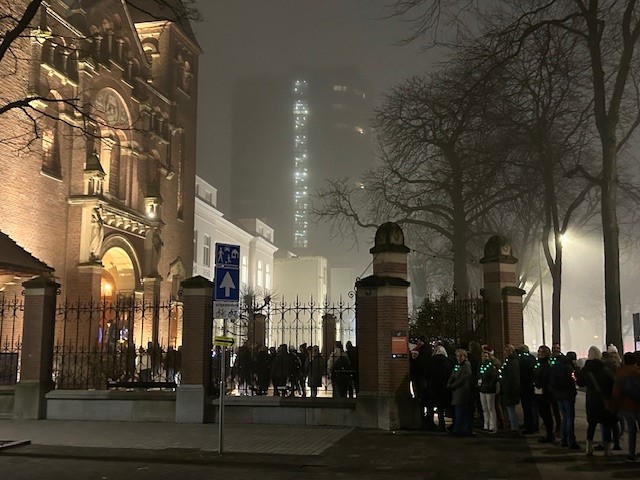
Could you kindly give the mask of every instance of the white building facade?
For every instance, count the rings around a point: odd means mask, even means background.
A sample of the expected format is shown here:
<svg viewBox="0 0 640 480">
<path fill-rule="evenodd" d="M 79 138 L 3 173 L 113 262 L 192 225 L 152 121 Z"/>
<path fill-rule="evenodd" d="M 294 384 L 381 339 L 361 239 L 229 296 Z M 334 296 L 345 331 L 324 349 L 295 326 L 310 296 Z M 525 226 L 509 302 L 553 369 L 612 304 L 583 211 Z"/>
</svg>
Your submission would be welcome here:
<svg viewBox="0 0 640 480">
<path fill-rule="evenodd" d="M 234 223 L 224 218 L 224 214 L 216 208 L 217 196 L 217 189 L 199 177 L 196 177 L 196 192 L 194 222 L 194 244 L 193 275 L 200 275 L 213 281 L 215 272 L 215 260 L 213 256 L 216 243 L 240 245 L 240 295 L 253 294 L 260 298 L 273 290 L 274 254 L 278 248 L 274 245 L 274 230 L 265 223 L 257 219 L 244 219 Z"/>
</svg>

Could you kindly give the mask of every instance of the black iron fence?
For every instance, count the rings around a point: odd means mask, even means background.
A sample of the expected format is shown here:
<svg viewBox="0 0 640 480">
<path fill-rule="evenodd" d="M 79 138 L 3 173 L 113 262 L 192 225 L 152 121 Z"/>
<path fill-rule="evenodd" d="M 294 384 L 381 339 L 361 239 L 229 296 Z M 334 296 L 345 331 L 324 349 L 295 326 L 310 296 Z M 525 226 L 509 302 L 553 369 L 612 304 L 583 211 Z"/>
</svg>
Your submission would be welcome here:
<svg viewBox="0 0 640 480">
<path fill-rule="evenodd" d="M 228 393 L 240 395 L 264 395 L 313 396 L 320 395 L 347 396 L 358 390 L 355 309 L 355 305 L 341 300 L 337 302 L 316 302 L 312 299 L 305 303 L 298 299 L 291 303 L 282 302 L 241 303 L 238 316 L 226 319 L 214 319 L 214 334 L 235 338 L 235 345 L 225 360 Z M 211 374 L 211 390 L 218 394 L 221 368 L 221 351 L 217 348 L 212 351 Z M 340 342 L 345 352 L 336 351 L 336 342 Z"/>
<path fill-rule="evenodd" d="M 355 308 L 354 304 L 342 301 L 334 302 L 297 301 L 290 303 L 241 304 L 238 317 L 226 319 L 213 319 L 214 335 L 232 336 L 237 343 L 228 350 L 226 374 L 229 392 L 238 395 L 278 394 L 304 396 L 348 396 L 358 390 Z M 173 388 L 181 382 L 181 367 L 183 308 L 180 302 L 150 302 L 132 295 L 119 297 L 116 301 L 61 302 L 56 308 L 53 366 L 53 379 L 56 389 L 72 389 L 143 388 L 150 389 Z M 24 302 L 22 297 L 7 298 L 0 296 L 0 385 L 15 384 L 19 379 Z M 220 349 L 211 347 L 211 392 L 217 394 L 220 378 Z M 345 350 L 336 352 L 336 342 L 340 342 Z"/>
<path fill-rule="evenodd" d="M 180 303 L 173 302 L 157 303 L 131 297 L 122 297 L 114 301 L 65 302 L 57 308 L 56 315 L 53 378 L 57 389 L 105 389 L 111 387 L 131 387 L 140 385 L 149 388 L 170 387 L 179 382 L 182 327 L 182 307 Z"/>
<path fill-rule="evenodd" d="M 22 338 L 21 340 L 23 321 L 24 307 L 23 298 L 14 296 L 9 298 L 0 293 L 0 385 L 12 385 L 18 382 L 19 376 L 20 358 L 22 346 Z"/>
</svg>

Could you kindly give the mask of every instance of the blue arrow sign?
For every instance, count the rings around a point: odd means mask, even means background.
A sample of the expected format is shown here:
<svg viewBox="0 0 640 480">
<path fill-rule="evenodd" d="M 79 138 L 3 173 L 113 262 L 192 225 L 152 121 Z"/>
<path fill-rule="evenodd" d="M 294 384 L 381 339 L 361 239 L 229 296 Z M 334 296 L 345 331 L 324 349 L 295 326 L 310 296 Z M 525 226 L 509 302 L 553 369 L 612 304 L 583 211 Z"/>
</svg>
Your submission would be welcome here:
<svg viewBox="0 0 640 480">
<path fill-rule="evenodd" d="M 240 246 L 231 244 L 215 243 L 215 263 L 216 267 L 234 268 L 238 269 L 240 264 Z"/>
<path fill-rule="evenodd" d="M 227 268 L 216 266 L 215 269 L 215 301 L 228 301 L 239 302 L 239 270 L 236 268 Z"/>
</svg>

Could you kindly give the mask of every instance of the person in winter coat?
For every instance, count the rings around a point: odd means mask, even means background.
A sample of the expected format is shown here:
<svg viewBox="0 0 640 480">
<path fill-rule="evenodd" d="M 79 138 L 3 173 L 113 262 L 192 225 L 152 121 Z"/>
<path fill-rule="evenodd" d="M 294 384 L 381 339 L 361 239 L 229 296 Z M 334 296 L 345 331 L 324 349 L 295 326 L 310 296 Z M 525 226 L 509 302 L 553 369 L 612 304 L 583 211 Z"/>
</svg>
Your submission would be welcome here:
<svg viewBox="0 0 640 480">
<path fill-rule="evenodd" d="M 490 433 L 497 433 L 495 399 L 498 380 L 498 373 L 493 362 L 489 351 L 484 351 L 482 357 L 482 362 L 479 367 L 477 386 L 479 393 L 482 406 L 484 429 Z"/>
<path fill-rule="evenodd" d="M 509 418 L 510 430 L 512 433 L 517 435 L 519 431 L 519 425 L 516 407 L 519 403 L 520 399 L 520 369 L 517 354 L 514 346 L 509 344 L 504 347 L 504 362 L 499 373 L 501 388 L 501 394 L 502 402 L 506 409 Z"/>
<path fill-rule="evenodd" d="M 304 369 L 311 392 L 311 397 L 317 397 L 318 392 L 318 388 L 322 386 L 323 375 L 325 374 L 326 368 L 326 363 L 323 357 L 322 357 L 318 346 L 316 345 L 309 347 L 310 351 L 306 358 Z"/>
<path fill-rule="evenodd" d="M 415 398 L 419 399 L 421 411 L 422 427 L 426 429 L 434 429 L 433 412 L 430 417 L 427 413 L 429 408 L 427 395 L 428 385 L 427 379 L 429 372 L 432 350 L 430 345 L 425 341 L 425 337 L 420 336 L 416 340 L 416 346 L 411 350 L 409 362 L 410 370 L 410 377 Z"/>
<path fill-rule="evenodd" d="M 472 373 L 466 350 L 461 349 L 457 349 L 455 353 L 458 364 L 455 366 L 447 384 L 452 393 L 452 404 L 455 410 L 453 434 L 457 436 L 468 436 L 472 435 L 473 422 L 471 417 L 470 402 Z"/>
<path fill-rule="evenodd" d="M 538 432 L 539 428 L 538 412 L 533 382 L 533 373 L 536 363 L 536 358 L 531 354 L 527 345 L 523 344 L 517 348 L 520 371 L 520 395 L 524 420 L 524 435 L 531 435 Z"/>
<path fill-rule="evenodd" d="M 351 368 L 349 360 L 341 341 L 336 341 L 334 350 L 328 361 L 327 370 L 332 382 L 333 393 L 333 397 L 346 398 L 349 384 L 351 380 L 350 374 Z"/>
<path fill-rule="evenodd" d="M 484 423 L 483 418 L 483 408 L 481 402 L 478 386 L 478 376 L 480 365 L 482 362 L 483 348 L 478 341 L 470 341 L 468 345 L 468 360 L 471 366 L 472 374 L 470 400 L 470 406 L 472 418 L 477 418 L 480 424 Z"/>
<path fill-rule="evenodd" d="M 607 352 L 602 352 L 602 358 L 605 368 L 614 379 L 618 370 L 621 366 L 622 362 L 616 346 L 611 343 L 607 348 Z M 624 420 L 616 412 L 616 419 L 612 426 L 612 432 L 613 450 L 621 450 L 620 441 L 621 434 L 624 428 Z M 595 447 L 596 451 L 599 448 Z"/>
<path fill-rule="evenodd" d="M 271 377 L 273 388 L 273 396 L 279 396 L 281 391 L 285 394 L 287 382 L 290 376 L 290 372 L 291 362 L 287 345 L 283 344 L 278 347 L 277 353 L 273 359 L 271 370 Z"/>
<path fill-rule="evenodd" d="M 437 409 L 438 429 L 444 432 L 446 428 L 445 421 L 445 411 L 451 407 L 451 391 L 446 387 L 453 370 L 453 364 L 447 355 L 446 349 L 441 345 L 437 345 L 434 349 L 433 355 L 431 359 L 431 364 L 428 381 L 427 400 L 430 409 Z"/>
<path fill-rule="evenodd" d="M 556 401 L 549 385 L 550 371 L 551 350 L 545 345 L 541 345 L 538 350 L 538 357 L 536 366 L 533 373 L 534 385 L 539 414 L 545 427 L 545 435 L 538 440 L 542 443 L 553 443 L 555 440 L 553 426 L 552 403 Z"/>
<path fill-rule="evenodd" d="M 628 431 L 628 453 L 626 460 L 630 462 L 635 462 L 636 456 L 636 441 L 638 425 L 640 422 L 640 368 L 637 364 L 637 353 L 626 352 L 623 358 L 623 365 L 618 370 L 614 381 L 612 401 L 612 407 L 618 410 L 627 423 Z"/>
<path fill-rule="evenodd" d="M 577 450 L 581 448 L 576 441 L 574 425 L 575 419 L 575 401 L 577 393 L 575 383 L 576 376 L 574 367 L 573 358 L 576 352 L 568 352 L 566 356 L 561 354 L 552 357 L 549 375 L 549 388 L 554 398 L 558 405 L 561 415 L 561 446 Z"/>
<path fill-rule="evenodd" d="M 359 392 L 359 360 L 358 347 L 353 345 L 351 341 L 347 341 L 346 346 L 346 352 L 351 366 L 352 374 L 352 384 L 349 392 L 348 393 L 349 398 L 354 398 L 354 391 L 356 397 Z"/>
<path fill-rule="evenodd" d="M 256 354 L 255 367 L 257 382 L 256 395 L 266 395 L 269 385 L 270 369 L 269 364 L 268 351 L 266 346 L 261 346 Z"/>
<path fill-rule="evenodd" d="M 611 431 L 615 417 L 609 409 L 609 403 L 611 399 L 613 387 L 613 377 L 607 372 L 601 359 L 602 355 L 600 351 L 596 346 L 591 346 L 588 352 L 588 359 L 578 375 L 576 384 L 587 389 L 586 393 L 587 435 L 586 455 L 593 456 L 593 439 L 596 427 L 599 422 L 603 427 L 604 454 L 609 457 L 611 444 Z"/>
</svg>

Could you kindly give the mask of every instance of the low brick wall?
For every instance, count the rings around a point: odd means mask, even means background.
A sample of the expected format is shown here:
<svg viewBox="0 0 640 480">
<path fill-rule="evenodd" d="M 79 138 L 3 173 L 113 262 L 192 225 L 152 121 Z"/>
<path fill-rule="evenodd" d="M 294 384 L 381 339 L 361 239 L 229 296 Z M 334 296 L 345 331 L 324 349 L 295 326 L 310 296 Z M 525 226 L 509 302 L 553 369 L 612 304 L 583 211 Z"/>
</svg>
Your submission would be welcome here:
<svg viewBox="0 0 640 480">
<path fill-rule="evenodd" d="M 8 386 L 0 386 L 0 418 L 12 418 L 14 409 L 15 389 L 13 385 Z"/>
<path fill-rule="evenodd" d="M 130 421 L 175 422 L 176 392 L 167 392 L 92 391 L 56 390 L 46 394 L 47 410 L 47 419 L 62 420 Z M 240 424 L 268 424 L 330 426 L 357 426 L 356 400 L 324 398 L 290 398 L 263 396 L 226 396 L 225 401 L 225 422 Z M 205 422 L 217 422 L 219 399 L 208 400 L 206 407 Z"/>
</svg>

